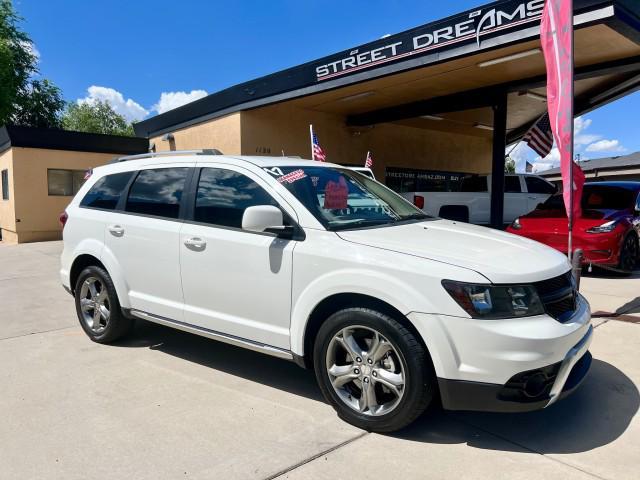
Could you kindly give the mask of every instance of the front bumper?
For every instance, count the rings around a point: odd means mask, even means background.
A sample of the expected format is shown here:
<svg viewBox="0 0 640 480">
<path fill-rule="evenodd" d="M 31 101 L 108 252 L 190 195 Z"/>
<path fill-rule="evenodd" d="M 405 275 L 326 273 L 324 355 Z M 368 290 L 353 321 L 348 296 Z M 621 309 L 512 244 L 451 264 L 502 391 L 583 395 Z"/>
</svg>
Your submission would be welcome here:
<svg viewBox="0 0 640 480">
<path fill-rule="evenodd" d="M 522 411 L 539 409 L 551 404 L 577 387 L 589 368 L 590 356 L 587 352 L 592 335 L 590 304 L 580 295 L 577 308 L 572 317 L 563 323 L 547 315 L 505 320 L 481 320 L 432 314 L 412 313 L 408 316 L 424 340 L 431 356 L 440 387 L 443 405 L 450 409 L 506 411 Z"/>
<path fill-rule="evenodd" d="M 592 339 L 593 329 L 590 325 L 588 332 L 581 341 L 570 350 L 562 362 L 542 368 L 516 374 L 504 385 L 444 379 L 439 377 L 438 381 L 443 408 L 450 410 L 461 410 L 503 412 L 523 412 L 543 409 L 572 393 L 582 382 L 589 370 L 592 359 L 588 349 Z"/>
</svg>

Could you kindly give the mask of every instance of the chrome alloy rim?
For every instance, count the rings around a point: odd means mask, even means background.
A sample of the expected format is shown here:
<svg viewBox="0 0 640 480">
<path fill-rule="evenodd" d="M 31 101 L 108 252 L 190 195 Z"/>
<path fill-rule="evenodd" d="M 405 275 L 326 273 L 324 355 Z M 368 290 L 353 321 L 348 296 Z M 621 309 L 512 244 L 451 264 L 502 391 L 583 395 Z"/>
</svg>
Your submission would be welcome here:
<svg viewBox="0 0 640 480">
<path fill-rule="evenodd" d="M 329 379 L 335 392 L 344 403 L 357 412 L 370 416 L 380 416 L 391 412 L 397 407 L 404 395 L 406 376 L 402 359 L 395 347 L 376 330 L 362 326 L 350 326 L 337 332 L 329 343 L 326 356 L 326 366 Z"/>
<path fill-rule="evenodd" d="M 95 333 L 101 333 L 107 327 L 110 316 L 110 306 L 106 288 L 99 278 L 93 277 L 89 277 L 83 282 L 80 293 L 80 305 L 83 322 Z"/>
</svg>

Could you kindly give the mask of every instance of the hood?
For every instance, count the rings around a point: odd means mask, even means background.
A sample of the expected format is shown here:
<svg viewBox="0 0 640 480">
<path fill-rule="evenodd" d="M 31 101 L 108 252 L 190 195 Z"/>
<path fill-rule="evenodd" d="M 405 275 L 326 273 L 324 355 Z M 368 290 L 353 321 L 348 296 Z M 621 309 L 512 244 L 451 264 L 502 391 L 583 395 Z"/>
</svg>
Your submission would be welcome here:
<svg viewBox="0 0 640 480">
<path fill-rule="evenodd" d="M 347 241 L 446 263 L 476 271 L 494 283 L 506 283 L 533 282 L 548 279 L 564 273 L 571 268 L 566 257 L 557 251 L 544 245 L 529 239 L 493 229 L 445 220 L 438 219 L 422 222 L 395 226 L 336 232 L 340 237 Z"/>
<path fill-rule="evenodd" d="M 579 221 L 583 220 L 590 222 L 600 220 L 607 221 L 612 220 L 629 213 L 628 210 L 602 209 L 590 209 L 582 211 L 582 216 L 576 220 Z M 547 210 L 541 209 L 537 209 L 521 217 L 521 219 L 555 219 L 559 218 L 567 220 L 565 209 L 553 209 Z"/>
</svg>

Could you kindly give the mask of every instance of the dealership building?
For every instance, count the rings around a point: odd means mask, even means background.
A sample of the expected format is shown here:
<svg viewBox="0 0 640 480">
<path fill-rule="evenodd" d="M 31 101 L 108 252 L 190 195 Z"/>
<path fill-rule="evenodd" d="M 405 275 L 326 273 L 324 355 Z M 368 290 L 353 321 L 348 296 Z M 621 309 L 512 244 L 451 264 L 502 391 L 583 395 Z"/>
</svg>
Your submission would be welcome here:
<svg viewBox="0 0 640 480">
<path fill-rule="evenodd" d="M 136 134 L 149 138 L 154 150 L 216 148 L 226 154 L 310 156 L 309 123 L 313 125 L 329 161 L 344 164 L 362 164 L 368 151 L 373 152 L 375 176 L 397 190 L 412 190 L 419 180 L 438 182 L 452 172 L 492 173 L 492 225 L 502 225 L 505 146 L 521 138 L 546 110 L 546 71 L 538 34 L 544 0 L 508 0 L 496 2 L 360 46 L 223 90 L 135 125 Z M 640 89 L 640 2 L 636 0 L 575 0 L 575 112 L 578 116 Z"/>
<path fill-rule="evenodd" d="M 312 123 L 329 162 L 362 165 L 368 150 L 373 153 L 375 177 L 399 192 L 436 188 L 460 178 L 460 174 L 491 173 L 491 223 L 501 227 L 504 207 L 504 163 L 506 146 L 520 139 L 546 110 L 546 73 L 539 37 L 544 0 L 502 0 L 365 44 L 311 62 L 237 85 L 134 125 L 137 136 L 147 140 L 152 151 L 217 149 L 226 154 L 293 156 L 310 157 L 309 127 Z M 575 0 L 575 115 L 582 115 L 640 89 L 640 2 L 636 0 Z"/>
</svg>

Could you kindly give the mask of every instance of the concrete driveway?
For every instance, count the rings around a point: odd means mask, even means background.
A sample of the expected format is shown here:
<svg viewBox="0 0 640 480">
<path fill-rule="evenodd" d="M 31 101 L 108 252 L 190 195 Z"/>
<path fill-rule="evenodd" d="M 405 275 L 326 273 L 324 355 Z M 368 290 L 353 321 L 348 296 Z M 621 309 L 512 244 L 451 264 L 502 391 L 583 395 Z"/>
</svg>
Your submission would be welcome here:
<svg viewBox="0 0 640 480">
<path fill-rule="evenodd" d="M 284 478 L 304 479 L 417 478 L 457 479 L 640 479 L 640 421 L 638 417 L 640 373 L 640 307 L 640 275 L 628 279 L 597 277 L 583 279 L 583 288 L 595 311 L 601 312 L 592 349 L 594 360 L 592 371 L 578 393 L 544 411 L 526 414 L 495 414 L 430 412 L 405 431 L 389 436 L 369 434 L 343 423 L 322 399 L 312 374 L 290 363 L 143 322 L 126 341 L 108 347 L 90 342 L 77 324 L 72 299 L 60 287 L 57 276 L 60 242 L 0 247 L 0 479 L 162 479 L 191 478 L 251 479 Z"/>
</svg>

